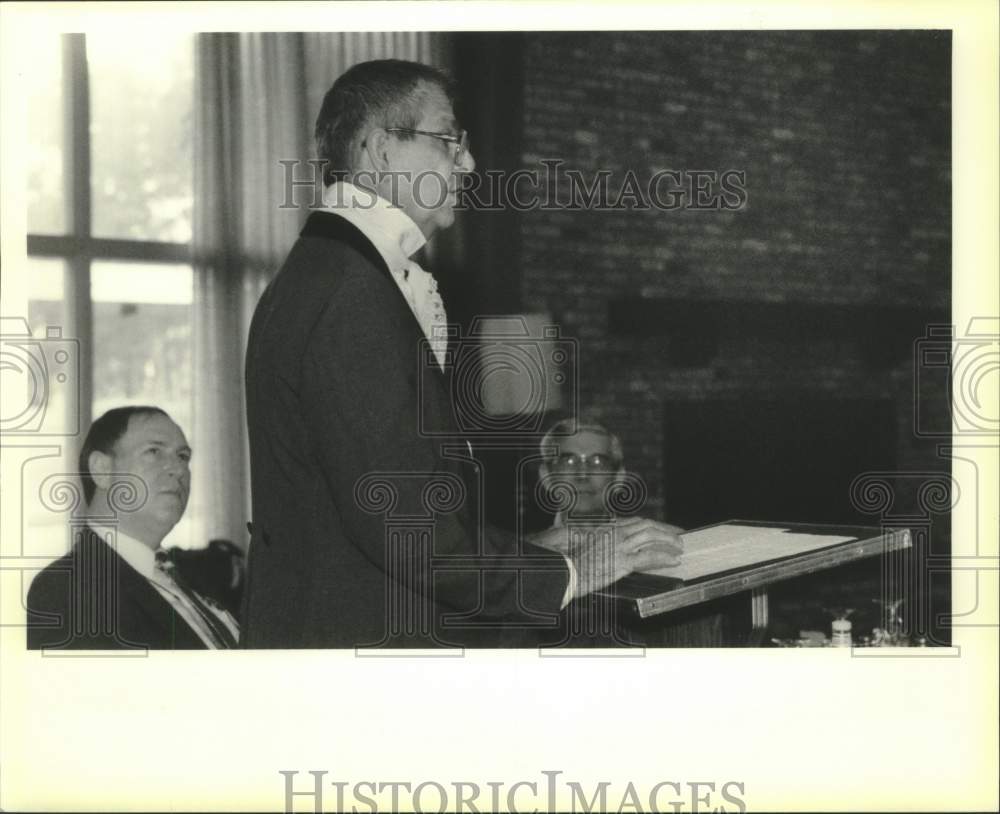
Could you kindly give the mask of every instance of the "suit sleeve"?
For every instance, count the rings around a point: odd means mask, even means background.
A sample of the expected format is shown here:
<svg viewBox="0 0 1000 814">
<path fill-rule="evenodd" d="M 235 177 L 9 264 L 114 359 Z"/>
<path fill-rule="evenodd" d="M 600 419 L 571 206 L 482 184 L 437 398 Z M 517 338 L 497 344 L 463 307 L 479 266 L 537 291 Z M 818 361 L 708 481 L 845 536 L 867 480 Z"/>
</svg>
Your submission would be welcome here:
<svg viewBox="0 0 1000 814">
<path fill-rule="evenodd" d="M 486 615 L 501 618 L 559 612 L 570 576 L 565 559 L 480 523 L 475 494 L 467 494 L 447 511 L 436 511 L 432 495 L 451 491 L 459 468 L 442 454 L 442 438 L 421 432 L 421 409 L 429 400 L 419 389 L 430 377 L 420 376 L 418 350 L 409 338 L 413 335 L 396 293 L 380 276 L 368 274 L 345 278 L 313 328 L 303 365 L 302 410 L 329 491 L 353 543 L 388 577 L 422 593 L 432 593 L 435 602 L 462 609 L 478 604 Z M 429 547 L 388 541 L 386 517 L 422 517 L 433 516 L 433 563 Z M 385 511 L 375 511 L 363 485 L 381 482 L 392 496 Z"/>
</svg>

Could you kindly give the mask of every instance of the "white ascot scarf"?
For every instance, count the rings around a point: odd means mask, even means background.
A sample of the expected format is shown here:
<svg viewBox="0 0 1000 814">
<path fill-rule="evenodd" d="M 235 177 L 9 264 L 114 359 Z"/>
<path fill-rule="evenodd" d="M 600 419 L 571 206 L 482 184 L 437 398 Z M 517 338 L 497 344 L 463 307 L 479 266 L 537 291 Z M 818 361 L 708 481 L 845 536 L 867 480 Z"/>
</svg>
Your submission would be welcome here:
<svg viewBox="0 0 1000 814">
<path fill-rule="evenodd" d="M 360 230 L 373 244 L 384 260 L 428 341 L 438 363 L 443 370 L 448 341 L 447 332 L 447 317 L 435 277 L 409 258 L 426 243 L 426 239 L 417 225 L 405 212 L 374 193 L 357 187 L 348 182 L 339 182 L 330 186 L 324 191 L 323 202 L 326 209 L 345 218 Z"/>
</svg>

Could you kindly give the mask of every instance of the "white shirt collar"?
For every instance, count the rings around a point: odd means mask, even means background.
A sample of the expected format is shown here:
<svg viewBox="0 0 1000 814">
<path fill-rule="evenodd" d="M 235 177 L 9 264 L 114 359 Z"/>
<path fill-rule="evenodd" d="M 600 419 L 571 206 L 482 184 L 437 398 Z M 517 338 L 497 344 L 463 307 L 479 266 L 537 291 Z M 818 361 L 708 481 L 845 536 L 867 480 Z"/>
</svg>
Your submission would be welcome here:
<svg viewBox="0 0 1000 814">
<path fill-rule="evenodd" d="M 371 191 L 361 188 L 343 180 L 324 189 L 323 202 L 326 209 L 345 218 L 360 230 L 373 244 L 391 271 L 398 272 L 407 264 L 408 258 L 426 243 L 426 238 L 418 226 L 403 210 Z"/>
<path fill-rule="evenodd" d="M 91 524 L 90 528 L 106 542 L 114 540 L 116 552 L 124 561 L 146 579 L 152 579 L 156 567 L 155 550 L 117 529 Z"/>
</svg>

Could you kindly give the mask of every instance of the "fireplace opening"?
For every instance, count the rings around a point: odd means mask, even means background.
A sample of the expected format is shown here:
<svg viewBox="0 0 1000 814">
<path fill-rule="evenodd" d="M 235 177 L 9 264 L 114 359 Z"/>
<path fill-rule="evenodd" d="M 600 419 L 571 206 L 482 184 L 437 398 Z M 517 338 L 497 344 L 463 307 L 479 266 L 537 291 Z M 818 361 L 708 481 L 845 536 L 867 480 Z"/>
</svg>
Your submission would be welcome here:
<svg viewBox="0 0 1000 814">
<path fill-rule="evenodd" d="M 736 398 L 669 403 L 665 405 L 663 462 L 665 516 L 687 529 L 730 519 L 876 525 L 878 519 L 859 511 L 851 502 L 850 485 L 857 476 L 868 471 L 891 471 L 895 468 L 897 406 L 892 399 L 840 399 L 784 396 L 780 398 Z"/>
</svg>

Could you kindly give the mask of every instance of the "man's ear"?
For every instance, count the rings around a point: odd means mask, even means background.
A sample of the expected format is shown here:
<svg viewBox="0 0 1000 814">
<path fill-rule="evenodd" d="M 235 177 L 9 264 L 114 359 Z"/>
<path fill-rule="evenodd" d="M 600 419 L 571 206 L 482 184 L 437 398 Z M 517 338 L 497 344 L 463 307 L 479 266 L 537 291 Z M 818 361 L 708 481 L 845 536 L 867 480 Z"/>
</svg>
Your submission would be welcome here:
<svg viewBox="0 0 1000 814">
<path fill-rule="evenodd" d="M 390 143 L 390 136 L 384 129 L 378 128 L 370 132 L 365 140 L 364 149 L 374 171 L 379 172 L 389 171 L 390 163 L 388 154 Z"/>
<path fill-rule="evenodd" d="M 98 450 L 93 450 L 88 457 L 88 466 L 90 470 L 91 476 L 98 488 L 105 490 L 109 490 L 112 482 L 110 475 L 112 471 L 112 459 L 110 455 Z"/>
</svg>

